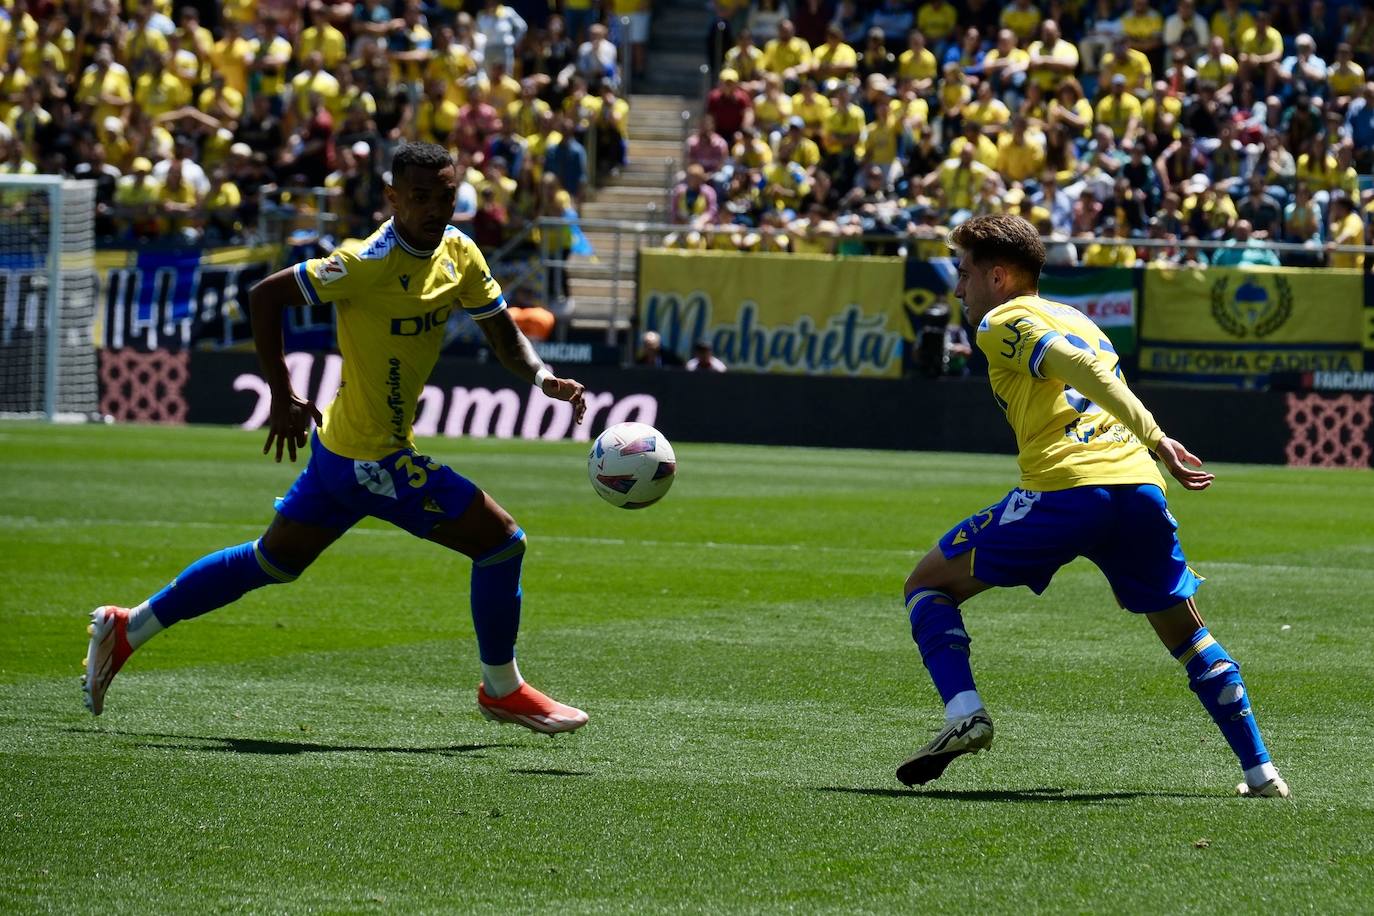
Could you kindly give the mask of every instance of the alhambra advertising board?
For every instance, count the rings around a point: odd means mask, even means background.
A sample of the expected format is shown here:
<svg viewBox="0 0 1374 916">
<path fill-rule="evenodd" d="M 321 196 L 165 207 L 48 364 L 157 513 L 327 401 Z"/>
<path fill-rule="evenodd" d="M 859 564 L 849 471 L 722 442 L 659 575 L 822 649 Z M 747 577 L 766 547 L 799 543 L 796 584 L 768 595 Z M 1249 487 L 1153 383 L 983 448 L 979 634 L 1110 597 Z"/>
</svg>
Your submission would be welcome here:
<svg viewBox="0 0 1374 916">
<path fill-rule="evenodd" d="M 1142 320 L 1139 371 L 1143 378 L 1256 386 L 1268 384 L 1272 372 L 1350 372 L 1362 368 L 1364 278 L 1358 271 L 1272 268 L 1150 269 L 1145 272 L 1145 308 Z"/>
<path fill-rule="evenodd" d="M 640 253 L 640 330 L 660 332 L 664 347 L 688 357 L 694 341 L 706 339 L 731 370 L 769 373 L 893 378 L 901 376 L 904 315 L 905 268 L 902 259 L 689 251 L 647 250 Z"/>
</svg>

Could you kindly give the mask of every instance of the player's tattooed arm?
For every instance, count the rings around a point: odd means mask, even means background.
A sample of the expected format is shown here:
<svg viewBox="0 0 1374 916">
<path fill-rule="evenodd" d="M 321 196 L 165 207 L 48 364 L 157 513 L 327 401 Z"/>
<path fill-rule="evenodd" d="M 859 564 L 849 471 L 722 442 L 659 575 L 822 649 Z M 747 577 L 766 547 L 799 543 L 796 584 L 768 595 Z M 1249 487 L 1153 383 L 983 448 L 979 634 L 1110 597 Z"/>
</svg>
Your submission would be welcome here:
<svg viewBox="0 0 1374 916">
<path fill-rule="evenodd" d="M 255 346 L 263 374 L 271 393 L 269 432 L 262 452 L 267 455 L 275 443 L 275 461 L 281 462 L 284 447 L 293 463 L 296 459 L 297 449 L 306 446 L 312 423 L 322 426 L 322 417 L 314 403 L 295 395 L 285 360 L 282 321 L 286 307 L 306 304 L 296 278 L 294 266 L 274 273 L 254 286 L 249 294 L 249 305 Z"/>
<path fill-rule="evenodd" d="M 569 402 L 574 407 L 574 421 L 581 423 L 585 413 L 584 386 L 575 380 L 557 377 L 545 366 L 528 339 L 520 330 L 507 310 L 503 310 L 478 322 L 489 345 L 503 366 L 527 383 L 538 386 L 544 394 L 552 398 Z"/>
</svg>

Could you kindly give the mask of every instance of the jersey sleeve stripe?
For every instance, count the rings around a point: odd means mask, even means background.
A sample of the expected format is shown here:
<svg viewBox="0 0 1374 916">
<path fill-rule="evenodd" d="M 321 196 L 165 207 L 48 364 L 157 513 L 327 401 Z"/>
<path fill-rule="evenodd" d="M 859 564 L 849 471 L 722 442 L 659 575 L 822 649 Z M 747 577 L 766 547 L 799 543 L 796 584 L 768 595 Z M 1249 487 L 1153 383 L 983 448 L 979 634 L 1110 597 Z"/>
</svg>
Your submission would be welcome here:
<svg viewBox="0 0 1374 916">
<path fill-rule="evenodd" d="M 307 262 L 301 262 L 296 265 L 293 271 L 298 284 L 306 298 L 308 303 L 317 305 L 322 304 L 322 301 L 314 289 L 307 272 Z"/>
<path fill-rule="evenodd" d="M 1030 374 L 1040 379 L 1044 377 L 1039 370 L 1050 343 L 1053 339 L 1062 336 L 1056 331 L 1048 331 L 1040 337 L 1033 349 L 1028 365 Z"/>
<path fill-rule="evenodd" d="M 498 296 L 498 298 L 484 306 L 477 308 L 472 308 L 464 307 L 465 311 L 471 318 L 479 320 L 490 317 L 506 309 L 507 305 L 503 296 Z"/>
</svg>

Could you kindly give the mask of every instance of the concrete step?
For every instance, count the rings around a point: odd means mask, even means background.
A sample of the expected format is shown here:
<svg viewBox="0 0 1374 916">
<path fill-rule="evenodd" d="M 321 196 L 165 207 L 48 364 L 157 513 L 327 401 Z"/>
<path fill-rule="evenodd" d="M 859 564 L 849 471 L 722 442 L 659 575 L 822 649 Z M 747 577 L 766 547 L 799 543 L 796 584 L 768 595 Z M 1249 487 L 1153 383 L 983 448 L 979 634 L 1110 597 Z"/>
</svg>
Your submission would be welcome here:
<svg viewBox="0 0 1374 916">
<path fill-rule="evenodd" d="M 629 327 L 634 307 L 631 297 L 626 297 L 618 302 L 608 297 L 580 295 L 576 289 L 571 289 L 575 304 L 572 319 L 573 327 L 605 326 L 613 321 L 617 327 Z"/>
<path fill-rule="evenodd" d="M 636 110 L 651 111 L 662 111 L 674 110 L 681 107 L 699 106 L 702 101 L 691 96 L 678 93 L 657 94 L 651 93 L 632 93 L 630 100 L 632 115 Z"/>
<path fill-rule="evenodd" d="M 637 134 L 641 128 L 682 128 L 683 120 L 683 110 L 687 113 L 687 122 L 698 114 L 684 106 L 680 110 L 666 111 L 648 111 L 641 115 L 629 115 L 629 132 Z"/>
<path fill-rule="evenodd" d="M 600 188 L 596 197 L 596 203 L 643 204 L 662 201 L 665 196 L 665 189 L 660 185 L 643 185 L 615 184 Z"/>
<path fill-rule="evenodd" d="M 590 202 L 583 206 L 581 215 L 587 219 L 629 221 L 630 222 L 657 221 L 664 216 L 664 204 L 644 205 Z"/>
<path fill-rule="evenodd" d="M 682 143 L 684 139 L 684 131 L 680 117 L 676 122 L 663 125 L 630 125 L 628 134 L 631 141 L 641 140 L 648 141 L 664 141 L 676 143 Z"/>
<path fill-rule="evenodd" d="M 678 159 L 682 151 L 680 140 L 641 140 L 632 137 L 628 143 L 628 153 L 631 160 L 640 159 L 660 159 L 667 158 Z"/>
</svg>

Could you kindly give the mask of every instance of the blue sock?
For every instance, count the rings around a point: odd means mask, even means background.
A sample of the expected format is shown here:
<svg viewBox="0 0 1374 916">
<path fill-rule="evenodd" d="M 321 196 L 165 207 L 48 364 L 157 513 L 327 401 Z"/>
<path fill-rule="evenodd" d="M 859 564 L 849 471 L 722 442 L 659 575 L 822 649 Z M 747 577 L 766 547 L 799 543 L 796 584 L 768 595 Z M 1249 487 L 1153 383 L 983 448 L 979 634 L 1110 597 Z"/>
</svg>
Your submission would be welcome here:
<svg viewBox="0 0 1374 916">
<path fill-rule="evenodd" d="M 513 660 L 520 618 L 522 593 L 520 584 L 521 570 L 526 541 L 524 531 L 518 528 L 506 541 L 491 551 L 474 559 L 470 592 L 471 608 L 481 663 L 488 665 L 504 665 Z"/>
<path fill-rule="evenodd" d="M 1219 728 L 1228 744 L 1239 759 L 1242 768 L 1247 769 L 1269 761 L 1269 756 L 1252 713 L 1249 697 L 1240 674 L 1240 666 L 1209 633 L 1204 626 L 1171 652 L 1184 666 L 1190 680 L 1190 686 Z"/>
<path fill-rule="evenodd" d="M 906 604 L 910 617 L 913 637 L 921 653 L 923 661 L 943 701 L 947 704 L 959 693 L 976 690 L 969 661 L 970 638 L 967 633 L 959 610 L 949 595 L 933 589 L 919 589 L 906 596 Z"/>
<path fill-rule="evenodd" d="M 295 581 L 298 575 L 285 569 L 265 554 L 259 540 L 219 550 L 203 557 L 188 567 L 147 602 L 157 620 L 164 627 L 201 615 L 235 601 L 247 592 L 265 585 Z"/>
</svg>

